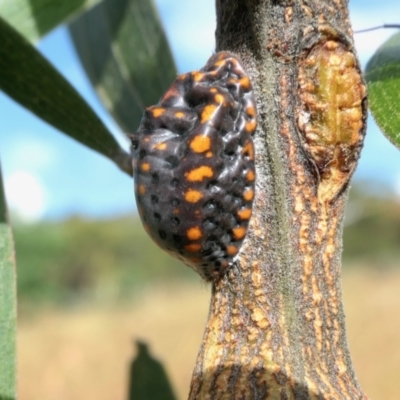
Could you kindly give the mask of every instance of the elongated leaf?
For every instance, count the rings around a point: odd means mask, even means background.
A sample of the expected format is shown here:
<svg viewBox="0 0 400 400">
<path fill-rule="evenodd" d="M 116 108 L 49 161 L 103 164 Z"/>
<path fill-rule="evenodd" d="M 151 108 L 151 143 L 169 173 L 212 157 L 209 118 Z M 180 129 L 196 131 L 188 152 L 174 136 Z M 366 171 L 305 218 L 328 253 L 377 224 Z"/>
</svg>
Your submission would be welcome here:
<svg viewBox="0 0 400 400">
<path fill-rule="evenodd" d="M 2 179 L 0 170 L 0 400 L 10 400 L 16 398 L 16 272 L 13 241 L 11 230 L 8 222 L 7 209 Z"/>
<path fill-rule="evenodd" d="M 31 41 L 35 41 L 63 22 L 75 15 L 80 11 L 87 9 L 101 0 L 0 0 L 0 16 L 7 21 L 17 30 Z"/>
<path fill-rule="evenodd" d="M 367 64 L 365 77 L 368 84 L 369 98 L 369 103 L 371 111 L 378 125 L 393 144 L 400 148 L 400 32 L 394 35 L 379 48 L 371 59 Z"/>
<path fill-rule="evenodd" d="M 72 37 L 81 60 L 88 75 L 105 105 L 125 132 L 132 132 L 136 130 L 145 107 L 158 102 L 161 95 L 169 86 L 176 76 L 176 68 L 169 47 L 168 43 L 152 1 L 148 0 L 105 0 L 71 23 L 70 30 Z"/>
<path fill-rule="evenodd" d="M 130 379 L 128 400 L 146 400 L 150 399 L 155 400 L 176 400 L 171 384 L 166 372 L 165 368 L 162 363 L 155 358 L 151 353 L 148 346 L 145 342 L 137 341 L 137 353 L 135 359 L 132 361 L 130 369 Z"/>
<path fill-rule="evenodd" d="M 124 171 L 131 175 L 132 171 L 130 156 L 123 151 L 115 139 L 97 116 L 73 87 L 68 82 L 39 52 L 5 21 L 0 18 L 0 88 L 11 97 L 41 118 L 76 140 L 111 159 Z"/>
</svg>

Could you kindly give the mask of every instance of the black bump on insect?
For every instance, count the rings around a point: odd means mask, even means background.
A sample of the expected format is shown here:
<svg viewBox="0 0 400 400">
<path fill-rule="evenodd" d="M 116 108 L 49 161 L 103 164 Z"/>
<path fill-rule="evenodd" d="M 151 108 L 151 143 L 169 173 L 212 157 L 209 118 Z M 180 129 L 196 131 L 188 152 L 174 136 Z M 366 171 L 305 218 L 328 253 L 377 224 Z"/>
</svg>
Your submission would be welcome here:
<svg viewBox="0 0 400 400">
<path fill-rule="evenodd" d="M 173 235 L 172 236 L 172 240 L 176 243 L 181 243 L 183 239 L 180 235 L 175 234 Z"/>
<path fill-rule="evenodd" d="M 214 181 L 209 182 L 206 187 L 207 191 L 210 191 L 211 193 L 219 191 L 218 190 L 219 182 L 214 180 Z"/>
<path fill-rule="evenodd" d="M 203 228 L 208 231 L 211 231 L 216 228 L 216 224 L 214 218 L 208 218 L 203 221 Z"/>
<path fill-rule="evenodd" d="M 151 182 L 154 184 L 158 184 L 159 182 L 159 175 L 156 173 L 152 173 L 151 176 Z"/>
<path fill-rule="evenodd" d="M 179 160 L 178 157 L 174 156 L 175 155 L 170 155 L 165 158 L 165 160 L 167 164 L 167 168 L 171 168 L 170 169 L 174 168 L 179 164 Z"/>
<path fill-rule="evenodd" d="M 153 215 L 156 221 L 157 220 L 158 222 L 161 221 L 161 215 L 158 213 L 154 213 Z M 161 234 L 160 235 L 161 237 Z"/>
<path fill-rule="evenodd" d="M 159 197 L 156 195 L 151 195 L 151 201 L 153 204 L 157 204 L 159 201 Z"/>
<path fill-rule="evenodd" d="M 180 223 L 180 219 L 176 217 L 172 217 L 171 220 L 172 227 L 173 226 L 178 226 Z"/>
<path fill-rule="evenodd" d="M 131 144 L 132 150 L 137 150 L 139 146 L 139 142 L 137 138 L 131 137 Z"/>
<path fill-rule="evenodd" d="M 247 229 L 248 221 L 240 220 L 237 214 L 242 207 L 250 208 L 253 203 L 243 200 L 244 191 L 254 188 L 254 181 L 245 180 L 248 170 L 254 171 L 252 132 L 246 131 L 246 124 L 255 125 L 255 117 L 247 111 L 249 107 L 256 109 L 252 91 L 243 87 L 246 75 L 239 61 L 233 54 L 223 52 L 213 55 L 200 71 L 183 75 L 177 78 L 157 105 L 146 110 L 138 131 L 131 136 L 135 185 L 146 188 L 145 194 L 135 189 L 141 219 L 147 223 L 147 229 L 159 246 L 197 271 L 205 280 L 213 280 L 223 275 L 234 259 L 227 251 L 227 245 L 234 243 L 239 248 L 243 240 L 234 239 L 233 229 L 240 227 Z M 189 231 L 194 228 L 200 229 L 201 236 L 191 241 Z M 189 178 L 189 171 L 201 170 L 213 173 L 199 174 L 195 179 Z M 199 137 L 207 138 L 208 147 L 197 146 Z M 152 170 L 142 171 L 142 162 L 148 162 Z M 163 142 L 167 146 L 159 146 Z"/>
<path fill-rule="evenodd" d="M 227 158 L 232 159 L 234 159 L 234 157 L 236 153 L 234 150 L 230 149 L 226 149 L 224 152 L 224 154 Z"/>
<path fill-rule="evenodd" d="M 250 155 L 249 151 L 247 149 L 243 154 L 244 157 L 248 159 L 249 159 Z"/>
<path fill-rule="evenodd" d="M 172 198 L 170 203 L 171 205 L 171 206 L 175 207 L 179 205 L 180 204 L 180 200 L 177 198 Z"/>
<path fill-rule="evenodd" d="M 142 160 L 146 155 L 146 150 L 142 149 L 141 151 L 140 149 L 139 155 L 139 159 Z"/>
<path fill-rule="evenodd" d="M 215 212 L 213 211 L 217 209 L 217 202 L 216 204 L 215 200 L 210 200 L 206 202 L 203 207 L 206 212 L 210 213 Z"/>
<path fill-rule="evenodd" d="M 173 178 L 170 182 L 171 186 L 176 187 L 179 185 L 179 179 L 175 178 Z"/>
</svg>

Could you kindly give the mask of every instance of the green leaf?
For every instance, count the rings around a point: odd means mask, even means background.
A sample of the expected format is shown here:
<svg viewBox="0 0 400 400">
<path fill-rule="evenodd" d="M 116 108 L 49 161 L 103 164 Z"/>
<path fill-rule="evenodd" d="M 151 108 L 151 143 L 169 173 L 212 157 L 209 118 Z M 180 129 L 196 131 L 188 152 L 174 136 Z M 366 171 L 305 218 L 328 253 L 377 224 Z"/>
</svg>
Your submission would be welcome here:
<svg viewBox="0 0 400 400">
<path fill-rule="evenodd" d="M 87 9 L 101 0 L 0 0 L 0 16 L 4 19 L 17 30 L 31 41 L 35 41 L 63 22 L 77 14 L 80 11 Z"/>
<path fill-rule="evenodd" d="M 79 94 L 57 70 L 24 38 L 0 17 L 0 88 L 12 98 L 44 120 L 66 134 L 92 149 L 111 159 L 125 172 L 132 175 L 132 169 L 130 157 L 120 146 L 98 117 Z"/>
<path fill-rule="evenodd" d="M 136 341 L 137 349 L 137 354 L 130 367 L 130 376 L 128 400 L 146 400 L 150 399 L 155 400 L 176 400 L 171 383 L 166 372 L 165 368 L 162 363 L 155 358 L 150 352 L 147 343 L 140 341 Z"/>
<path fill-rule="evenodd" d="M 166 38 L 156 11 L 151 1 L 143 0 L 105 0 L 78 18 L 70 24 L 71 34 L 82 63 L 92 83 L 95 87 L 104 104 L 125 132 L 134 132 L 138 127 L 144 108 L 157 102 L 176 77 L 176 67 Z"/>
<path fill-rule="evenodd" d="M 16 271 L 12 233 L 8 222 L 7 209 L 2 179 L 0 170 L 0 400 L 10 400 L 16 398 Z"/>
<path fill-rule="evenodd" d="M 400 32 L 399 32 L 386 41 L 376 52 L 367 65 L 365 76 L 368 85 L 369 99 L 369 105 L 372 113 L 379 127 L 388 138 L 396 147 L 400 148 Z"/>
</svg>

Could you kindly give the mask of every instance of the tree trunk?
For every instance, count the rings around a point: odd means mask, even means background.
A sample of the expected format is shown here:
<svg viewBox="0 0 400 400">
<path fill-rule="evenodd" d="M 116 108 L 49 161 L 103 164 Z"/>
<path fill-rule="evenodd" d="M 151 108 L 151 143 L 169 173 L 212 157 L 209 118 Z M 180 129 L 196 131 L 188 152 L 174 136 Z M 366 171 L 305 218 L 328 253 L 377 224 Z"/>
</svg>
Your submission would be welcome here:
<svg viewBox="0 0 400 400">
<path fill-rule="evenodd" d="M 189 399 L 366 399 L 357 382 L 351 362 L 346 337 L 343 307 L 341 299 L 340 274 L 343 218 L 350 178 L 357 163 L 365 132 L 366 110 L 365 88 L 355 54 L 346 0 L 217 0 L 217 50 L 227 50 L 238 54 L 252 81 L 258 107 L 258 127 L 255 137 L 257 184 L 253 212 L 248 234 L 239 257 L 226 276 L 213 284 L 209 318 L 191 384 Z"/>
</svg>

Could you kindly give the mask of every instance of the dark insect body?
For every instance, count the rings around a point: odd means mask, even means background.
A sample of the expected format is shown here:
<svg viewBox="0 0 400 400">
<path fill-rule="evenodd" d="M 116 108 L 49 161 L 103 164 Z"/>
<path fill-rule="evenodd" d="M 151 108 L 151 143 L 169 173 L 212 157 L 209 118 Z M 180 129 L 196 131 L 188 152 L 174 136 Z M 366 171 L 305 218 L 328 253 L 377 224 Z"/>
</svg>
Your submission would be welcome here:
<svg viewBox="0 0 400 400">
<path fill-rule="evenodd" d="M 255 177 L 253 135 L 256 128 L 256 108 L 250 81 L 237 58 L 232 53 L 222 52 L 212 56 L 202 70 L 181 75 L 177 78 L 157 105 L 146 109 L 138 130 L 132 137 L 135 189 L 138 208 L 144 227 L 155 242 L 162 248 L 195 270 L 206 280 L 212 280 L 222 275 L 236 256 L 245 237 L 252 211 Z"/>
</svg>

